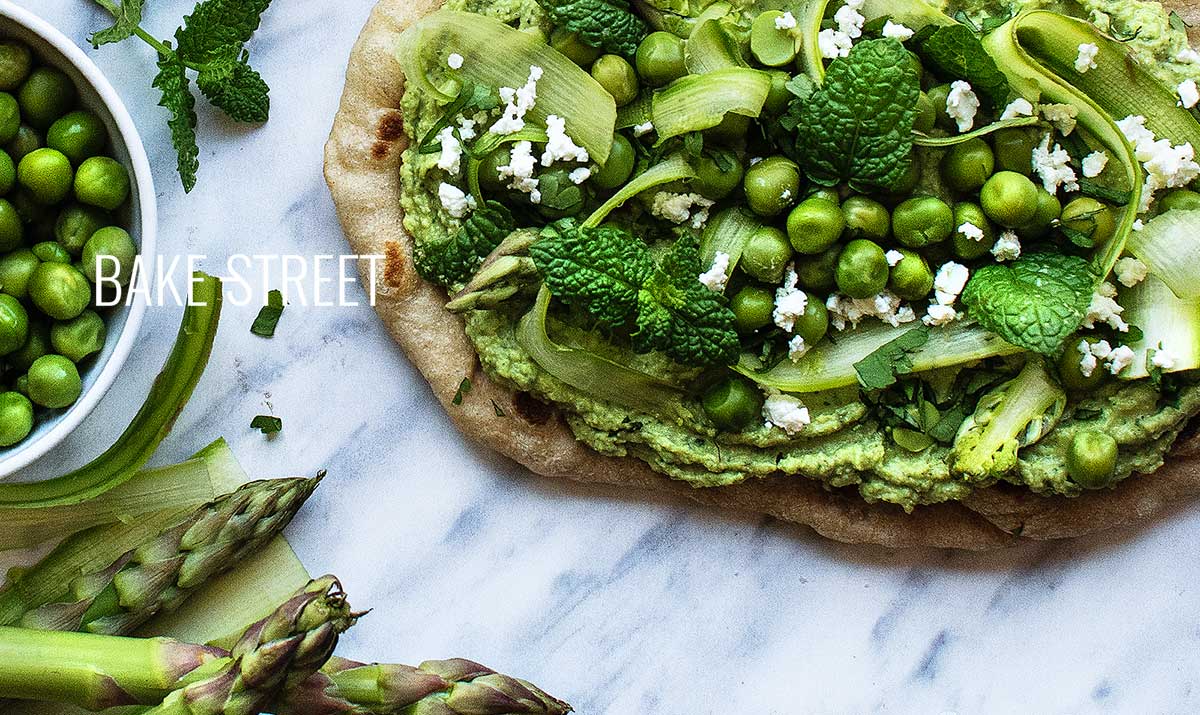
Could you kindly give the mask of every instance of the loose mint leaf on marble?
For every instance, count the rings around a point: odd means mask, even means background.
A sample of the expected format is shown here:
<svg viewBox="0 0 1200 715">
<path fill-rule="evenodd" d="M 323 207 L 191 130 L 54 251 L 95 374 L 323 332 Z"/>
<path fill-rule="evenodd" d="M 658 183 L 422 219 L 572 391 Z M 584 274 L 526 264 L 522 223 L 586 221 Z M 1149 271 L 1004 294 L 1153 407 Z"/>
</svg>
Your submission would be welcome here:
<svg viewBox="0 0 1200 715">
<path fill-rule="evenodd" d="M 234 54 L 205 65 L 197 75 L 197 85 L 207 99 L 232 119 L 239 122 L 258 123 L 265 122 L 269 115 L 269 88 L 263 79 L 248 63 L 248 52 L 243 50 L 241 55 Z"/>
<path fill-rule="evenodd" d="M 198 4 L 190 15 L 184 17 L 183 25 L 175 32 L 178 54 L 189 63 L 209 63 L 227 56 L 231 47 L 239 47 L 249 41 L 260 24 L 262 13 L 268 8 L 271 0 L 204 0 Z"/>
<path fill-rule="evenodd" d="M 257 415 L 252 420 L 250 426 L 253 429 L 258 429 L 265 435 L 270 436 L 282 431 L 282 419 L 278 417 L 265 415 Z"/>
<path fill-rule="evenodd" d="M 268 295 L 268 302 L 260 310 L 250 329 L 253 334 L 265 337 L 273 337 L 278 323 L 284 310 L 284 305 L 281 290 L 269 290 Z"/>
<path fill-rule="evenodd" d="M 910 358 L 910 353 L 924 345 L 929 339 L 930 329 L 925 325 L 908 331 L 881 346 L 853 365 L 861 386 L 867 390 L 877 390 L 889 387 L 897 382 L 897 377 L 912 372 L 913 364 Z"/>
<path fill-rule="evenodd" d="M 139 28 L 142 15 L 143 0 L 123 0 L 118 4 L 108 0 L 96 0 L 96 2 L 106 9 L 114 18 L 114 25 L 109 28 L 95 32 L 88 38 L 94 47 L 98 48 L 103 45 L 121 41 L 133 36 Z"/>
<path fill-rule="evenodd" d="M 199 166 L 198 156 L 199 152 L 196 137 L 197 117 L 195 111 L 195 100 L 189 89 L 189 81 L 185 67 L 174 54 L 160 58 L 158 63 L 159 71 L 153 82 L 153 86 L 161 91 L 162 97 L 159 104 L 170 112 L 171 116 L 168 122 L 174 147 L 177 153 L 177 170 L 186 193 L 194 187 Z"/>
</svg>

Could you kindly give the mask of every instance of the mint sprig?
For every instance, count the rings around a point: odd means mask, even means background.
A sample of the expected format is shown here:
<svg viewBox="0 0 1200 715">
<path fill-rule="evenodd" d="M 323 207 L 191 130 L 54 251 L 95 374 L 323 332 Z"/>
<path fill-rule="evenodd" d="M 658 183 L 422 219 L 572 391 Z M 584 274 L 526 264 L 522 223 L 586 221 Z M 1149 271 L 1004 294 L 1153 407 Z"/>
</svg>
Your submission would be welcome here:
<svg viewBox="0 0 1200 715">
<path fill-rule="evenodd" d="M 152 83 L 163 94 L 159 104 L 170 111 L 169 127 L 178 158 L 177 170 L 186 193 L 194 187 L 199 166 L 196 133 L 197 120 L 188 71 L 196 72 L 196 85 L 205 98 L 234 121 L 260 123 L 267 120 L 269 113 L 269 86 L 249 64 L 249 53 L 244 47 L 259 26 L 262 12 L 267 8 L 271 0 L 202 0 L 174 33 L 174 43 L 153 37 L 141 27 L 143 0 L 93 0 L 113 16 L 115 24 L 92 34 L 89 39 L 95 48 L 136 36 L 158 52 L 158 72 Z"/>
</svg>

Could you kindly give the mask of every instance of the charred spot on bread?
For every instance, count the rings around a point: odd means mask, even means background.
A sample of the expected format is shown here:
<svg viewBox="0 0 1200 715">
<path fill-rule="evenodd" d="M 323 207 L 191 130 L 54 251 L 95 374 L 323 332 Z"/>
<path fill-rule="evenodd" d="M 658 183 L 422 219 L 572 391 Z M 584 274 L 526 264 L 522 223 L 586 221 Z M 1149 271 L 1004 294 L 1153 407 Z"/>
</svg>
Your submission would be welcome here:
<svg viewBox="0 0 1200 715">
<path fill-rule="evenodd" d="M 528 392 L 517 392 L 513 397 L 512 402 L 515 413 L 531 425 L 543 425 L 551 419 L 555 411 L 553 406 L 538 399 Z"/>
</svg>

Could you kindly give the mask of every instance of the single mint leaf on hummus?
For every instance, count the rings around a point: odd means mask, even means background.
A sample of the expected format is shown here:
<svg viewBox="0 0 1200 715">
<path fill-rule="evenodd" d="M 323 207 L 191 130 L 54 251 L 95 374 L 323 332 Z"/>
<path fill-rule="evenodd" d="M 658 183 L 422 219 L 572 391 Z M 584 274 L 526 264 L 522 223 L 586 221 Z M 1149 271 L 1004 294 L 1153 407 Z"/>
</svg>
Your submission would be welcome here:
<svg viewBox="0 0 1200 715">
<path fill-rule="evenodd" d="M 1086 260 L 1080 257 L 1048 253 L 1033 253 L 1007 265 L 993 264 L 977 269 L 968 282 L 960 299 L 968 306 L 970 316 L 986 328 L 1010 343 L 1047 356 L 1058 355 L 1066 339 L 1075 332 L 1082 321 L 1092 298 L 1095 278 Z"/>
<path fill-rule="evenodd" d="M 488 201 L 464 219 L 460 228 L 450 239 L 434 244 L 418 243 L 414 251 L 414 264 L 419 274 L 428 281 L 446 287 L 461 285 L 469 280 L 483 261 L 515 228 L 515 222 L 508 209 L 496 201 Z"/>
<path fill-rule="evenodd" d="M 937 27 L 930 26 L 915 38 L 919 56 L 925 63 L 945 75 L 966 81 L 995 108 L 1005 106 L 1009 93 L 1008 79 L 999 69 L 995 61 L 986 51 L 978 36 L 968 26 L 956 24 Z"/>
<path fill-rule="evenodd" d="M 836 59 L 829 65 L 824 84 L 806 100 L 794 99 L 781 123 L 784 127 L 795 126 L 797 156 L 804 169 L 815 182 L 825 185 L 847 182 L 857 191 L 894 188 L 910 167 L 916 106 L 920 93 L 918 77 L 902 44 L 893 39 L 878 39 L 858 42 L 846 57 Z"/>
<path fill-rule="evenodd" d="M 106 9 L 114 18 L 114 25 L 109 28 L 95 32 L 88 39 L 95 48 L 111 43 L 122 41 L 134 35 L 141 23 L 143 0 L 121 0 L 120 4 L 107 0 L 96 0 L 96 2 Z"/>
<path fill-rule="evenodd" d="M 631 11 L 627 0 L 539 0 L 555 25 L 576 33 L 580 40 L 589 46 L 601 48 L 608 52 L 632 58 L 641 41 L 647 35 L 647 26 L 642 19 Z"/>
<path fill-rule="evenodd" d="M 910 353 L 924 345 L 929 340 L 930 330 L 926 325 L 908 331 L 881 346 L 853 365 L 861 386 L 867 390 L 875 390 L 887 388 L 896 383 L 898 377 L 912 372 L 913 364 L 910 358 Z"/>
</svg>

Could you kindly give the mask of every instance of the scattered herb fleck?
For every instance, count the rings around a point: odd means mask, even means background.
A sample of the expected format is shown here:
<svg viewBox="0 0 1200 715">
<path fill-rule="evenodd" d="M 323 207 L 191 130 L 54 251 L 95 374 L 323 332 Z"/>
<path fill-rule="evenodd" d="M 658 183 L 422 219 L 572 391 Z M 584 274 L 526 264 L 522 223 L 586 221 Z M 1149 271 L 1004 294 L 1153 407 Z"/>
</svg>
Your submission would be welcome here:
<svg viewBox="0 0 1200 715">
<path fill-rule="evenodd" d="M 259 429 L 264 435 L 271 436 L 278 433 L 282 430 L 282 419 L 278 417 L 266 415 L 257 415 L 251 420 L 250 427 L 253 429 Z"/>
<path fill-rule="evenodd" d="M 498 417 L 506 417 L 505 411 L 497 404 L 495 400 L 491 400 L 492 405 L 494 409 L 495 415 Z"/>
<path fill-rule="evenodd" d="M 464 377 L 459 386 L 452 400 L 452 404 L 456 406 L 461 405 L 464 395 L 470 392 L 472 388 L 472 383 L 470 378 Z"/>
<path fill-rule="evenodd" d="M 886 388 L 896 383 L 898 376 L 911 373 L 913 365 L 909 354 L 924 345 L 929 340 L 929 327 L 923 326 L 908 331 L 881 346 L 858 362 L 853 365 L 861 385 L 866 391 Z"/>
<path fill-rule="evenodd" d="M 278 290 L 271 290 L 268 294 L 268 303 L 261 308 L 251 327 L 251 333 L 264 337 L 273 337 L 284 308 L 282 293 Z"/>
</svg>

